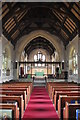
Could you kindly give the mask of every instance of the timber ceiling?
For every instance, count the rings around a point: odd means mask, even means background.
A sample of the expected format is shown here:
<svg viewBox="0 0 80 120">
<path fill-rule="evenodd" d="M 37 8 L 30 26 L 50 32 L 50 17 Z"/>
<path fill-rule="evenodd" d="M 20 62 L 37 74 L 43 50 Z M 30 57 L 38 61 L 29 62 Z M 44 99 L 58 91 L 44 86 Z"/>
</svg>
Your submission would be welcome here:
<svg viewBox="0 0 80 120">
<path fill-rule="evenodd" d="M 16 2 L 6 2 L 2 3 L 2 19 L 0 15 L 0 20 L 2 20 L 2 31 L 5 37 L 15 46 L 17 42 L 23 36 L 30 33 L 31 31 L 38 30 L 45 30 L 49 32 L 54 35 L 58 36 L 63 42 L 65 46 L 68 45 L 69 41 L 71 41 L 78 33 L 79 35 L 79 19 L 80 21 L 79 12 L 79 3 L 77 2 L 70 3 L 66 2 L 58 3 L 44 2 L 46 3 L 41 2 L 35 3 L 28 2 L 24 3 L 25 2 L 20 3 Z M 1 5 L 0 7 L 0 14 L 1 12 Z"/>
</svg>

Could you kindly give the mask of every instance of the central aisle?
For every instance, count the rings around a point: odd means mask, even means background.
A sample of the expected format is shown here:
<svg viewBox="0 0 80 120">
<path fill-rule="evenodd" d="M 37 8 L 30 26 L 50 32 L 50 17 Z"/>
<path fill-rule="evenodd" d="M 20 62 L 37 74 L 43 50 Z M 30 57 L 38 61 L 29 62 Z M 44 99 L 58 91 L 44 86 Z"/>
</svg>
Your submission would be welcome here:
<svg viewBox="0 0 80 120">
<path fill-rule="evenodd" d="M 27 120 L 31 120 L 35 119 L 33 120 L 38 119 L 39 120 L 44 118 L 46 120 L 51 120 L 49 119 L 53 120 L 51 119 L 55 120 L 59 120 L 58 116 L 52 103 L 46 90 L 46 88 L 42 87 L 35 87 L 33 90 L 32 94 L 31 95 L 30 100 L 24 114 L 23 119 L 27 118 L 25 119 Z"/>
</svg>

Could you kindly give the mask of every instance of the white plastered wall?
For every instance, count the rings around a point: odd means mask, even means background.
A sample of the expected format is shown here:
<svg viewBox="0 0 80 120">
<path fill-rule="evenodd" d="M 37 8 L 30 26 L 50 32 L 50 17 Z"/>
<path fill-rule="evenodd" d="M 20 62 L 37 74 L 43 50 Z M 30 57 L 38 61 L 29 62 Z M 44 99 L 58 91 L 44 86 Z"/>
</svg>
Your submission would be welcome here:
<svg viewBox="0 0 80 120">
<path fill-rule="evenodd" d="M 14 55 L 14 49 L 12 44 L 6 39 L 4 35 L 2 35 L 1 39 L 2 37 L 2 55 L 1 59 L 3 59 L 3 53 L 5 50 L 5 48 L 7 48 L 9 52 L 10 57 L 9 55 L 11 61 L 10 72 L 10 76 L 8 76 L 1 74 L 1 80 L 2 78 L 1 82 L 9 81 L 9 80 L 13 79 L 13 69 Z M 2 64 L 1 67 L 2 69 Z M 1 71 L 1 73 L 2 73 L 2 72 Z"/>
<path fill-rule="evenodd" d="M 78 53 L 78 34 L 69 44 L 67 47 L 66 53 L 67 57 L 66 55 L 67 63 L 67 68 L 69 74 L 69 58 L 72 50 L 75 49 L 77 55 Z M 68 81 L 70 82 L 71 81 L 78 82 L 78 75 L 68 75 Z"/>
</svg>

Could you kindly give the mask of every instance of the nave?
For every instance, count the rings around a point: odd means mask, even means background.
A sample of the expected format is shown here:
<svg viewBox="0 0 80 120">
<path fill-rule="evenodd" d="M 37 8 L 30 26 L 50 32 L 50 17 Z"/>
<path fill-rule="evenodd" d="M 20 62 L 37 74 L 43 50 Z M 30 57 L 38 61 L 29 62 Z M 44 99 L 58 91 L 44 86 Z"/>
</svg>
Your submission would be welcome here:
<svg viewBox="0 0 80 120">
<path fill-rule="evenodd" d="M 80 31 L 79 27 L 80 23 L 79 10 L 80 6 L 79 2 L 67 2 L 70 0 L 62 0 L 61 2 L 57 2 L 54 0 L 48 0 L 49 2 L 44 1 L 42 3 L 41 0 L 37 0 L 39 2 L 34 2 L 35 0 L 32 0 L 33 2 L 30 2 L 30 0 L 26 0 L 21 2 L 13 2 L 17 0 L 3 0 L 0 3 L 0 120 L 30 120 L 36 120 L 46 119 L 50 120 L 50 119 L 54 120 L 58 119 L 63 120 L 80 120 Z"/>
<path fill-rule="evenodd" d="M 17 82 L 7 82 L 0 85 L 0 119 L 16 120 L 16 119 L 21 120 L 21 119 L 24 120 L 39 120 L 44 119 L 48 120 L 52 119 L 59 120 L 68 120 L 72 119 L 76 120 L 80 120 L 80 85 L 76 83 L 72 82 L 47 82 L 46 87 L 44 86 L 39 86 L 35 87 L 34 88 L 33 83 L 29 82 L 20 82 L 15 81 Z M 1 114 L 1 112 L 2 113 L 2 117 Z M 1 111 L 2 108 L 2 112 Z"/>
</svg>

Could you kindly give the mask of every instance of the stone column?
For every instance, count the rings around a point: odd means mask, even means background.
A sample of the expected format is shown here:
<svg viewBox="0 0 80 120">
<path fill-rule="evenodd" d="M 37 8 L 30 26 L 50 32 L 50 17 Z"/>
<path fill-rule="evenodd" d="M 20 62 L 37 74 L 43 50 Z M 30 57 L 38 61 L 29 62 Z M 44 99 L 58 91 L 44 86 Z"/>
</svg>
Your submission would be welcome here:
<svg viewBox="0 0 80 120">
<path fill-rule="evenodd" d="M 16 59 L 15 61 L 15 55 L 14 53 L 14 57 L 13 66 L 13 78 L 14 80 L 19 79 L 19 63 Z"/>
<path fill-rule="evenodd" d="M 64 71 L 67 71 L 67 60 L 66 53 L 66 49 L 64 52 Z"/>
<path fill-rule="evenodd" d="M 65 49 L 64 54 L 64 73 L 65 71 L 64 75 L 65 73 L 65 79 L 67 77 L 68 71 L 68 64 L 67 55 L 67 51 Z M 67 79 L 64 80 L 69 81 Z"/>
<path fill-rule="evenodd" d="M 16 54 L 17 54 L 15 50 L 14 49 L 13 62 L 13 78 L 14 80 L 18 80 L 19 78 L 19 62 L 17 61 L 20 61 L 16 58 Z"/>
<path fill-rule="evenodd" d="M 0 83 L 2 83 L 2 60 L 3 56 L 2 51 L 2 37 L 0 37 Z"/>
</svg>

